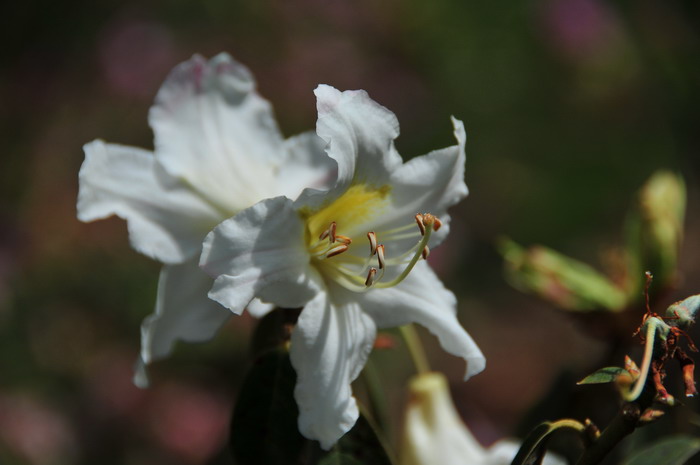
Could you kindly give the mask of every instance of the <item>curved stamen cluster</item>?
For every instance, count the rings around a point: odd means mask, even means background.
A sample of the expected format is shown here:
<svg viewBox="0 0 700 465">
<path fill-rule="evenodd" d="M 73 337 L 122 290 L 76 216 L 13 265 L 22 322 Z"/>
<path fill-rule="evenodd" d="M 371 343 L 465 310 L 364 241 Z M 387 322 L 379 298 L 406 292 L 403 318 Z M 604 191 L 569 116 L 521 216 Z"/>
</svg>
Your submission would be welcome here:
<svg viewBox="0 0 700 465">
<path fill-rule="evenodd" d="M 385 245 L 378 242 L 378 234 L 373 231 L 367 233 L 370 249 L 369 256 L 364 259 L 351 253 L 346 254 L 353 242 L 351 238 L 337 233 L 337 225 L 335 221 L 331 222 L 327 229 L 320 234 L 318 241 L 311 245 L 310 250 L 312 256 L 318 260 L 318 264 L 328 276 L 346 288 L 358 292 L 363 292 L 371 288 L 386 288 L 395 286 L 405 279 L 420 259 L 427 259 L 429 252 L 428 244 L 432 232 L 438 230 L 442 224 L 438 218 L 431 214 L 416 214 L 415 221 L 420 232 L 405 232 L 416 225 L 408 225 L 382 232 L 382 237 L 391 241 L 415 237 L 420 237 L 418 243 L 399 256 L 392 258 L 387 258 Z M 382 281 L 388 266 L 404 266 L 403 270 L 393 279 L 386 282 Z M 338 257 L 332 261 L 326 261 L 334 257 Z"/>
</svg>

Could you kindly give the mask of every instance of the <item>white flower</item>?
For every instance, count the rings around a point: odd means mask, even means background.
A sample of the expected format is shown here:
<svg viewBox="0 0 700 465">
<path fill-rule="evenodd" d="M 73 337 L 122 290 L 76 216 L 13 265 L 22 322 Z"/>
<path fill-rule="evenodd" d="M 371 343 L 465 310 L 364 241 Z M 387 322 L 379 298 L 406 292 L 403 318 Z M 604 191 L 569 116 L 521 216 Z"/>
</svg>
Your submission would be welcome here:
<svg viewBox="0 0 700 465">
<path fill-rule="evenodd" d="M 440 373 L 432 372 L 415 376 L 409 383 L 410 398 L 406 411 L 399 465 L 465 465 L 510 465 L 521 445 L 511 440 L 500 440 L 488 448 L 481 447 L 461 420 L 452 402 L 446 378 Z M 543 465 L 564 465 L 564 461 L 555 455 L 546 454 Z"/>
<path fill-rule="evenodd" d="M 376 329 L 418 322 L 436 335 L 445 350 L 468 361 L 465 379 L 485 368 L 484 356 L 456 319 L 456 300 L 420 257 L 444 238 L 450 225 L 446 210 L 468 194 L 464 183 L 465 135 L 462 123 L 453 119 L 454 131 L 458 144 L 403 163 L 393 144 L 399 132 L 395 115 L 369 98 L 364 91 L 341 92 L 326 85 L 316 88 L 318 112 L 317 134 L 327 142 L 326 153 L 338 164 L 335 186 L 325 190 L 306 189 L 295 202 L 284 197 L 265 200 L 217 226 L 206 238 L 200 265 L 216 279 L 209 296 L 239 314 L 254 297 L 287 308 L 304 307 L 291 337 L 290 357 L 298 376 L 295 396 L 300 410 L 299 427 L 304 436 L 318 440 L 326 450 L 354 425 L 359 412 L 349 386 L 362 370 L 375 339 Z M 417 212 L 429 212 L 422 217 L 423 236 L 415 219 Z"/>
<path fill-rule="evenodd" d="M 334 167 L 323 152 L 323 141 L 311 132 L 284 140 L 277 127 L 269 103 L 257 94 L 254 80 L 249 70 L 226 54 L 220 54 L 208 61 L 197 55 L 176 67 L 163 84 L 149 113 L 149 122 L 155 137 L 155 152 L 96 140 L 84 146 L 86 157 L 79 174 L 78 218 L 85 222 L 116 215 L 127 220 L 131 244 L 136 250 L 165 264 L 160 275 L 155 311 L 142 324 L 142 348 L 135 381 L 138 385 L 147 385 L 145 363 L 168 356 L 177 340 L 201 341 L 210 339 L 232 313 L 206 297 L 212 280 L 197 267 L 203 238 L 215 225 L 264 198 L 280 195 L 297 196 L 304 187 L 323 185 Z"/>
</svg>

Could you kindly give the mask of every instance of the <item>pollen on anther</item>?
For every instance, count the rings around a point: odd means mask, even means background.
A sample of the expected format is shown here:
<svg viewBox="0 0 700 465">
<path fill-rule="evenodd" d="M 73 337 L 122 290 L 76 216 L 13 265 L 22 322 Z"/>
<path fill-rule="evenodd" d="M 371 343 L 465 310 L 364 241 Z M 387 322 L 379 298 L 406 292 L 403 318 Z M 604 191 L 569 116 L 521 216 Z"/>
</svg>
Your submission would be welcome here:
<svg viewBox="0 0 700 465">
<path fill-rule="evenodd" d="M 346 244 L 342 244 L 337 246 L 330 249 L 326 254 L 326 258 L 330 258 L 340 254 L 348 250 L 348 245 Z"/>
<path fill-rule="evenodd" d="M 384 269 L 385 265 L 385 261 L 384 252 L 385 248 L 383 244 L 378 246 L 376 250 L 379 269 Z"/>
<path fill-rule="evenodd" d="M 424 222 L 423 215 L 419 214 L 416 214 L 415 217 L 416 222 L 420 230 L 421 235 L 425 235 L 425 226 Z"/>
<path fill-rule="evenodd" d="M 336 242 L 336 232 L 337 226 L 336 222 L 331 222 L 329 229 L 330 242 L 332 243 Z"/>
<path fill-rule="evenodd" d="M 368 239 L 370 243 L 370 247 L 371 255 L 375 254 L 377 250 L 377 244 L 376 235 L 375 233 L 370 231 L 367 234 Z"/>
<path fill-rule="evenodd" d="M 377 273 L 377 269 L 373 267 L 371 267 L 368 272 L 367 278 L 365 282 L 365 287 L 369 287 L 373 284 Z"/>
<path fill-rule="evenodd" d="M 430 250 L 428 246 L 426 245 L 423 250 L 422 253 L 422 258 L 427 260 L 428 257 L 430 253 Z"/>
<path fill-rule="evenodd" d="M 433 227 L 437 218 L 433 215 L 429 213 L 424 213 L 422 216 L 424 226 L 428 226 Z"/>
<path fill-rule="evenodd" d="M 348 245 L 352 243 L 352 239 L 349 237 L 342 235 L 336 234 L 336 241 L 344 244 L 348 244 Z"/>
</svg>

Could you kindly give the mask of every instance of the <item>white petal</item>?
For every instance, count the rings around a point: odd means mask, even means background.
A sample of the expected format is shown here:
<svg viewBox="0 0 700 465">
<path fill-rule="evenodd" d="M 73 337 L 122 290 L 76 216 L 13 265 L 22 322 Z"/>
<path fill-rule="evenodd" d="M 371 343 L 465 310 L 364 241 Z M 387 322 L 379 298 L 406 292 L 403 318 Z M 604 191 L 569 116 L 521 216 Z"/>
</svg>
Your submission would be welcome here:
<svg viewBox="0 0 700 465">
<path fill-rule="evenodd" d="M 216 278 L 209 296 L 239 315 L 254 297 L 287 308 L 301 307 L 312 298 L 322 285 L 320 276 L 309 264 L 310 257 L 306 249 L 304 223 L 292 206 L 292 201 L 284 197 L 278 197 L 260 202 L 223 222 L 208 234 L 204 242 L 200 265 L 207 273 Z"/>
<path fill-rule="evenodd" d="M 253 77 L 249 70 L 226 54 L 220 54 L 208 61 L 197 55 L 176 67 L 164 83 L 149 114 L 149 121 L 154 131 L 156 156 L 168 172 L 177 177 L 185 179 L 230 215 L 264 198 L 279 194 L 273 177 L 274 169 L 284 156 L 282 138 L 275 122 L 270 104 L 257 94 Z"/>
<path fill-rule="evenodd" d="M 392 175 L 391 180 L 393 186 L 393 191 L 398 203 L 405 208 L 410 206 L 409 211 L 428 211 L 436 215 L 440 215 L 450 207 L 462 200 L 468 193 L 464 178 L 466 156 L 465 152 L 466 136 L 463 122 L 453 117 L 452 121 L 457 145 L 429 153 L 412 159 L 397 169 Z"/>
<path fill-rule="evenodd" d="M 432 235 L 430 242 L 431 247 L 438 245 L 449 233 L 449 217 L 446 210 L 461 200 L 469 193 L 464 181 L 466 136 L 463 123 L 457 119 L 452 118 L 457 145 L 431 152 L 425 155 L 414 158 L 398 168 L 391 176 L 391 206 L 377 223 L 374 229 L 381 230 L 403 225 L 410 221 L 416 213 L 427 212 L 439 217 L 444 226 Z M 412 245 L 411 241 L 404 241 L 404 245 L 395 245 L 397 250 L 402 250 Z"/>
<path fill-rule="evenodd" d="M 213 280 L 199 268 L 195 258 L 182 264 L 163 267 L 160 275 L 155 312 L 145 319 L 141 327 L 141 351 L 139 364 L 134 382 L 141 387 L 148 384 L 144 366 L 154 361 L 165 358 L 173 351 L 175 343 L 180 340 L 188 342 L 203 342 L 211 339 L 225 322 L 231 317 L 232 313 L 206 296 Z"/>
<path fill-rule="evenodd" d="M 172 178 L 157 165 L 152 153 L 141 149 L 113 144 L 107 144 L 100 140 L 96 140 L 83 146 L 86 157 L 79 174 L 78 217 L 81 221 L 90 221 L 116 215 L 127 220 L 132 246 L 141 253 L 165 263 L 179 263 L 200 252 L 202 237 L 219 222 L 221 213 L 184 185 Z"/>
<path fill-rule="evenodd" d="M 277 177 L 281 190 L 281 194 L 294 199 L 306 188 L 326 190 L 334 184 L 337 174 L 337 163 L 326 154 L 325 149 L 326 143 L 313 132 L 305 132 L 287 139 L 284 143 L 287 156 L 280 168 Z"/>
<path fill-rule="evenodd" d="M 456 316 L 456 299 L 453 293 L 445 288 L 426 262 L 420 261 L 404 281 L 395 287 L 383 289 L 372 289 L 363 294 L 356 294 L 356 297 L 365 311 L 372 316 L 379 328 L 400 326 L 409 323 L 418 323 L 425 327 L 438 338 L 443 349 L 452 354 L 463 358 L 467 363 L 465 380 L 485 369 L 485 358 L 473 340 L 460 324 Z"/>
<path fill-rule="evenodd" d="M 275 305 L 263 302 L 259 299 L 253 299 L 246 308 L 246 311 L 256 318 L 262 318 L 275 308 Z"/>
<path fill-rule="evenodd" d="M 373 321 L 352 301 L 338 303 L 330 301 L 327 293 L 321 292 L 305 306 L 292 333 L 290 353 L 291 361 L 297 373 L 295 396 L 299 409 L 299 430 L 305 437 L 318 440 L 322 448 L 328 450 L 344 434 L 352 428 L 358 417 L 358 407 L 352 395 L 350 383 L 357 377 L 364 366 L 374 343 L 376 331 Z"/>
<path fill-rule="evenodd" d="M 317 133 L 328 145 L 326 150 L 329 156 L 338 163 L 338 180 L 333 193 L 329 194 L 331 198 L 342 194 L 352 182 L 360 182 L 379 187 L 388 183 L 390 173 L 401 165 L 402 161 L 395 149 L 393 141 L 399 134 L 398 121 L 393 113 L 373 100 L 362 90 L 341 92 L 331 86 L 319 85 L 316 90 L 318 115 Z M 324 197 L 316 197 L 315 202 L 323 201 Z M 309 199 L 306 203 L 313 203 Z"/>
</svg>

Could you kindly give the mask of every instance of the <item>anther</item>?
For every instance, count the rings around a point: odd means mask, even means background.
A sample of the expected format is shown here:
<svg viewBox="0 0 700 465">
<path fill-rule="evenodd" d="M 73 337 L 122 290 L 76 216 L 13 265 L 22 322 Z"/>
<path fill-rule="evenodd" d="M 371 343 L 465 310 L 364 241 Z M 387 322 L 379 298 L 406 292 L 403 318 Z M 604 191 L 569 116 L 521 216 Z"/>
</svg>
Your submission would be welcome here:
<svg viewBox="0 0 700 465">
<path fill-rule="evenodd" d="M 436 217 L 434 217 L 434 221 L 433 230 L 435 231 L 439 230 L 442 225 L 442 222 Z"/>
<path fill-rule="evenodd" d="M 385 267 L 385 261 L 384 252 L 385 248 L 383 244 L 379 245 L 376 249 L 377 257 L 379 269 L 384 269 Z"/>
<path fill-rule="evenodd" d="M 423 215 L 419 214 L 415 214 L 415 219 L 417 223 L 420 230 L 422 236 L 425 235 L 425 227 Z"/>
<path fill-rule="evenodd" d="M 371 267 L 368 272 L 367 279 L 366 277 L 365 285 L 366 287 L 370 287 L 374 282 L 377 273 L 377 269 L 373 267 Z"/>
<path fill-rule="evenodd" d="M 426 261 L 430 253 L 430 250 L 428 246 L 427 245 L 423 248 L 422 253 L 422 258 Z"/>
<path fill-rule="evenodd" d="M 322 241 L 328 237 L 330 233 L 330 231 L 329 229 L 325 229 L 319 236 L 319 240 Z"/>
<path fill-rule="evenodd" d="M 368 239 L 370 243 L 370 247 L 371 255 L 374 255 L 377 251 L 377 244 L 376 235 L 375 233 L 370 231 L 367 234 Z"/>
<path fill-rule="evenodd" d="M 331 222 L 329 229 L 330 244 L 336 242 L 336 230 L 337 226 L 336 222 Z"/>
<path fill-rule="evenodd" d="M 346 236 L 342 235 L 336 235 L 336 241 L 341 243 L 344 244 L 348 244 L 348 245 L 352 243 L 352 239 Z"/>
<path fill-rule="evenodd" d="M 433 215 L 429 213 L 424 213 L 422 216 L 424 226 L 428 226 L 433 227 L 437 218 Z"/>
<path fill-rule="evenodd" d="M 338 255 L 348 250 L 348 248 L 349 248 L 347 244 L 342 244 L 337 246 L 330 249 L 326 254 L 326 258 L 330 258 L 334 256 Z"/>
</svg>

